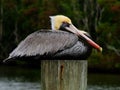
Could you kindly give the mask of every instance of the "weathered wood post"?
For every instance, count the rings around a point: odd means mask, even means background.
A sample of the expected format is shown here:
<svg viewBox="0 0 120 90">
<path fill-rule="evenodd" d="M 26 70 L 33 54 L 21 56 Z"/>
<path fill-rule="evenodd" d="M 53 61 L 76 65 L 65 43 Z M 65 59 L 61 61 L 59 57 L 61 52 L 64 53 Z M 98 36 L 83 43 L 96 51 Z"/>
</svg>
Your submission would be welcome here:
<svg viewBox="0 0 120 90">
<path fill-rule="evenodd" d="M 41 63 L 41 90 L 87 90 L 87 60 L 42 60 Z"/>
</svg>

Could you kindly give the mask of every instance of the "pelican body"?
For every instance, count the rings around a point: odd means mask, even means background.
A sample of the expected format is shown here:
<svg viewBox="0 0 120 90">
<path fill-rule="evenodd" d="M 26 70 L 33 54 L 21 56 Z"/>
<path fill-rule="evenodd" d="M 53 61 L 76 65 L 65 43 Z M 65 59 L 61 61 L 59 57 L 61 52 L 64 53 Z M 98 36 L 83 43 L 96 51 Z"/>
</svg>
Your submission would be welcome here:
<svg viewBox="0 0 120 90">
<path fill-rule="evenodd" d="M 65 16 L 61 15 L 58 15 L 54 16 L 50 16 L 51 20 L 51 24 L 52 30 L 45 30 L 43 29 L 35 32 L 29 35 L 22 41 L 20 43 L 14 50 L 10 53 L 8 58 L 3 61 L 5 62 L 14 58 L 23 57 L 37 57 L 42 60 L 51 60 L 56 59 L 54 60 L 60 59 L 64 60 L 77 59 L 75 60 L 87 59 L 90 55 L 93 47 L 94 48 L 98 50 L 98 51 L 102 51 L 102 49 L 100 46 L 90 39 L 90 37 L 87 32 L 80 30 L 79 30 L 74 26 L 69 18 Z"/>
</svg>

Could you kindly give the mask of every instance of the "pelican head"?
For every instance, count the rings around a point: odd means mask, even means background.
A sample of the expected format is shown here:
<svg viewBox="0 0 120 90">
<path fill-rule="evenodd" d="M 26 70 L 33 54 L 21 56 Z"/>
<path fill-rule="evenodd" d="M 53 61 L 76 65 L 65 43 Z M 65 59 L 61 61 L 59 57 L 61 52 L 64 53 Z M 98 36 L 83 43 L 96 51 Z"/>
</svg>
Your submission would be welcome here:
<svg viewBox="0 0 120 90">
<path fill-rule="evenodd" d="M 71 20 L 67 17 L 62 15 L 57 15 L 55 16 L 50 16 L 51 22 L 51 26 L 52 30 L 59 30 L 61 26 L 65 23 L 68 24 L 72 24 Z"/>
<path fill-rule="evenodd" d="M 77 29 L 72 23 L 71 19 L 63 15 L 58 15 L 54 16 L 50 16 L 51 22 L 51 26 L 52 30 L 64 30 L 65 32 L 65 30 L 73 33 L 79 36 L 84 38 L 90 45 L 99 51 L 103 52 L 102 51 L 102 47 L 101 47 L 93 41 L 88 37 L 86 35 L 87 32 L 80 30 Z"/>
</svg>

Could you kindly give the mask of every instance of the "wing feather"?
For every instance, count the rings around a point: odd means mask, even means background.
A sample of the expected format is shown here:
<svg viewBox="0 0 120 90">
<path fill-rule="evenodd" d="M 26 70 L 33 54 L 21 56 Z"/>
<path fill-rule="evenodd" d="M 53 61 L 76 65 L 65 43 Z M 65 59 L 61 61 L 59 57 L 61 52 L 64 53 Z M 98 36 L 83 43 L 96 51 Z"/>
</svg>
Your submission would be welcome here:
<svg viewBox="0 0 120 90">
<path fill-rule="evenodd" d="M 42 55 L 46 55 L 50 54 L 53 55 L 59 51 L 72 47 L 76 42 L 77 44 L 78 39 L 79 38 L 75 35 L 71 33 L 62 31 L 39 31 L 35 32 L 26 37 L 17 47 L 17 48 L 14 49 L 10 54 L 8 58 L 11 58 L 21 56 L 19 57 L 25 56 L 29 56 Z"/>
</svg>

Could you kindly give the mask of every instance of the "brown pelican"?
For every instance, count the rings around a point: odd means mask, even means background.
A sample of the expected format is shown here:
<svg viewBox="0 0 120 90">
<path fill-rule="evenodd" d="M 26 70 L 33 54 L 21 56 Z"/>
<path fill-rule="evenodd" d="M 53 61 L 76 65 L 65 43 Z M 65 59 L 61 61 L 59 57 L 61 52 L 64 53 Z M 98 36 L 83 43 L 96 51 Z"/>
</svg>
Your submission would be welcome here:
<svg viewBox="0 0 120 90">
<path fill-rule="evenodd" d="M 9 60 L 19 57 L 34 57 L 39 56 L 39 59 L 57 59 L 77 59 L 82 60 L 80 59 L 85 59 L 91 54 L 92 48 L 92 47 L 98 50 L 98 51 L 102 51 L 102 49 L 100 46 L 90 39 L 88 33 L 84 31 L 80 30 L 79 30 L 74 26 L 69 18 L 65 16 L 61 15 L 58 15 L 54 16 L 50 16 L 51 22 L 51 26 L 52 30 L 45 30 L 43 29 L 39 31 L 37 31 L 29 35 L 22 41 L 21 42 L 10 54 L 8 58 L 4 60 L 5 63 L 8 59 Z"/>
</svg>

